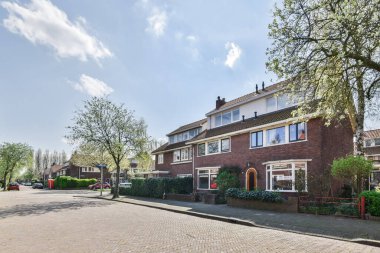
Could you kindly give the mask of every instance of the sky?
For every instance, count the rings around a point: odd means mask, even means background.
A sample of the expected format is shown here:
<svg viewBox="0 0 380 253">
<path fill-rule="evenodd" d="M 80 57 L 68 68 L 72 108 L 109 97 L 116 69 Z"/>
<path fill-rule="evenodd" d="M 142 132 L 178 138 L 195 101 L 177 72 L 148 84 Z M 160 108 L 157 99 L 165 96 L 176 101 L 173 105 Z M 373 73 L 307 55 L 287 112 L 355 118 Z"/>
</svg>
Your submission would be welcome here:
<svg viewBox="0 0 380 253">
<path fill-rule="evenodd" d="M 128 109 L 133 110 L 136 117 L 144 119 L 148 126 L 148 134 L 161 140 L 170 132 L 182 125 L 204 118 L 206 113 L 214 109 L 217 96 L 225 97 L 227 101 L 253 91 L 256 84 L 260 84 L 264 81 L 267 85 L 278 81 L 273 73 L 269 73 L 265 68 L 266 50 L 270 45 L 268 37 L 268 25 L 271 21 L 275 0 L 263 1 L 223 0 L 185 0 L 181 1 L 165 0 L 106 0 L 67 0 L 55 1 L 39 0 L 17 1 L 5 0 L 0 3 L 0 142 L 18 142 L 27 143 L 35 148 L 72 152 L 72 147 L 64 139 L 75 112 L 83 106 L 83 102 L 94 96 L 107 96 L 117 104 L 123 103 Z"/>
</svg>

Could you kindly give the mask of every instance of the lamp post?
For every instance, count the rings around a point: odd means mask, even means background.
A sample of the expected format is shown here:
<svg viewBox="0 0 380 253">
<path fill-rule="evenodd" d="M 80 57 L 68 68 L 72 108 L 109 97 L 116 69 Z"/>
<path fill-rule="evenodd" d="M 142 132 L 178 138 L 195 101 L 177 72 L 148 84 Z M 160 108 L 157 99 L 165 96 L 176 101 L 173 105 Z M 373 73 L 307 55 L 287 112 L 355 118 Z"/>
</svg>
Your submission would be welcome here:
<svg viewBox="0 0 380 253">
<path fill-rule="evenodd" d="M 107 167 L 105 164 L 98 164 L 96 167 L 100 169 L 101 175 L 101 185 L 100 192 L 100 196 L 102 196 L 103 188 L 103 169 Z"/>
</svg>

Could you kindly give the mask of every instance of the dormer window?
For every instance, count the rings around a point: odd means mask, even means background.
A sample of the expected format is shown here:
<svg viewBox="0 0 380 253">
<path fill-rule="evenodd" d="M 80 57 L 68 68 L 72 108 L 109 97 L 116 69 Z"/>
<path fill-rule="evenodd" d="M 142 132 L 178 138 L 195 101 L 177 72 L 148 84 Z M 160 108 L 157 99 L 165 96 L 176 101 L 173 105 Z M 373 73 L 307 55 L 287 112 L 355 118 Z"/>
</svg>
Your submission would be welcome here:
<svg viewBox="0 0 380 253">
<path fill-rule="evenodd" d="M 266 104 L 267 112 L 270 112 L 283 109 L 291 105 L 287 95 L 285 94 L 280 94 L 282 95 L 269 97 L 266 100 Z"/>
<path fill-rule="evenodd" d="M 215 127 L 219 127 L 220 126 L 229 124 L 239 120 L 240 116 L 240 111 L 239 109 L 235 109 L 235 110 L 230 111 L 219 114 L 215 116 Z"/>
<path fill-rule="evenodd" d="M 179 142 L 186 141 L 190 139 L 191 139 L 197 135 L 198 135 L 201 130 L 201 128 L 198 128 L 194 129 L 177 134 L 169 136 L 169 144 L 173 144 Z"/>
</svg>

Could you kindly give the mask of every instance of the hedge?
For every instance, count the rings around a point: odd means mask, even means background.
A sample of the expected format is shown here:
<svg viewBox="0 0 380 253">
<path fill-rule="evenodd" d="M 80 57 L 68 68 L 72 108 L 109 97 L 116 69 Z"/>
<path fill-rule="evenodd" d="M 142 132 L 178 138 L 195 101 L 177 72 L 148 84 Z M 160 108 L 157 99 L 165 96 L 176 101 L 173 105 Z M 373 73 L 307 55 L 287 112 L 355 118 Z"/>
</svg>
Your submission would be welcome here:
<svg viewBox="0 0 380 253">
<path fill-rule="evenodd" d="M 87 188 L 89 185 L 94 184 L 98 181 L 97 180 L 93 178 L 91 179 L 80 179 L 68 176 L 59 176 L 54 179 L 54 188 L 57 189 L 64 189 L 83 188 Z"/>
<path fill-rule="evenodd" d="M 185 178 L 160 178 L 138 179 L 132 179 L 131 181 L 132 185 L 131 188 L 119 188 L 119 195 L 125 195 L 146 197 L 162 198 L 164 193 L 189 194 L 193 192 L 193 177 L 187 177 Z"/>
<path fill-rule="evenodd" d="M 366 201 L 366 207 L 365 207 L 367 211 L 368 212 L 373 216 L 380 216 L 380 193 L 375 191 L 363 191 L 359 196 L 359 198 L 363 196 L 365 197 Z"/>
<path fill-rule="evenodd" d="M 227 197 L 246 200 L 257 200 L 265 202 L 281 202 L 285 200 L 280 196 L 280 194 L 276 192 L 258 191 L 246 191 L 239 188 L 231 188 L 226 191 L 225 197 L 226 196 Z"/>
</svg>

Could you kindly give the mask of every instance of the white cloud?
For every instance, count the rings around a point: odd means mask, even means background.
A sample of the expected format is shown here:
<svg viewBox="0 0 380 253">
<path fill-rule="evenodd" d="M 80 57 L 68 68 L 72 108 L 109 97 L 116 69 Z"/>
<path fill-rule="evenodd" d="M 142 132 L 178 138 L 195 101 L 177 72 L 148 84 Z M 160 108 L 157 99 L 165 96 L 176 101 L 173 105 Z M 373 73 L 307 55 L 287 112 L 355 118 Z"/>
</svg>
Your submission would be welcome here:
<svg viewBox="0 0 380 253">
<path fill-rule="evenodd" d="M 165 11 L 155 7 L 156 8 L 153 8 L 151 15 L 147 18 L 148 24 L 148 28 L 147 26 L 146 31 L 153 33 L 156 37 L 159 37 L 163 35 L 165 31 L 167 24 L 167 19 L 168 21 L 167 15 Z"/>
<path fill-rule="evenodd" d="M 88 94 L 92 96 L 101 97 L 108 95 L 114 91 L 113 88 L 112 88 L 105 83 L 104 82 L 92 77 L 82 74 L 80 78 L 79 83 L 74 83 L 73 87 L 77 90 Z"/>
<path fill-rule="evenodd" d="M 233 68 L 236 62 L 240 57 L 242 52 L 241 48 L 236 44 L 232 42 L 228 42 L 225 44 L 225 48 L 229 51 L 228 52 L 226 59 L 224 63 L 227 67 L 232 68 Z"/>
<path fill-rule="evenodd" d="M 194 43 L 198 41 L 198 38 L 196 36 L 192 35 L 188 35 L 186 38 L 190 43 Z"/>
<path fill-rule="evenodd" d="M 112 53 L 96 38 L 88 33 L 85 29 L 86 21 L 83 17 L 79 17 L 74 23 L 69 20 L 65 12 L 64 12 L 47 0 L 32 0 L 30 4 L 23 5 L 13 2 L 3 1 L 0 5 L 9 12 L 9 16 L 3 20 L 3 24 L 10 32 L 21 35 L 34 44 L 39 44 L 48 46 L 53 48 L 57 56 L 64 58 L 69 57 L 75 57 L 82 61 L 87 61 L 90 57 L 97 62 L 101 59 L 107 57 L 111 57 Z"/>
</svg>

